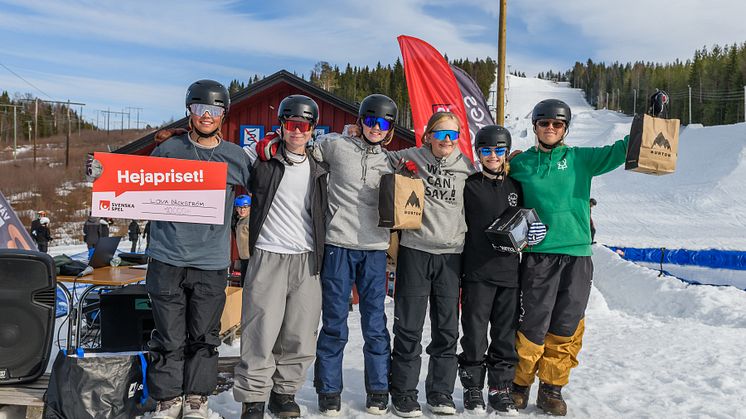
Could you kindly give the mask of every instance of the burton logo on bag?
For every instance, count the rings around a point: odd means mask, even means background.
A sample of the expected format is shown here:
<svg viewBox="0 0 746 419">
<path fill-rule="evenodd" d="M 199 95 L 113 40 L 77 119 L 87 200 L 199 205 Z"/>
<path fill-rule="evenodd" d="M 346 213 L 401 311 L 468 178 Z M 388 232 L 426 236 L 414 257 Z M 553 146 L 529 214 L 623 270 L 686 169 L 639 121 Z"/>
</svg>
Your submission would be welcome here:
<svg viewBox="0 0 746 419">
<path fill-rule="evenodd" d="M 406 203 L 405 207 L 409 207 L 410 206 L 418 208 L 421 208 L 420 201 L 415 192 L 413 190 Z"/>
<path fill-rule="evenodd" d="M 656 146 L 670 150 L 671 150 L 671 146 L 669 141 L 667 140 L 663 134 L 664 133 L 659 133 L 655 139 L 653 143 L 651 148 L 655 147 Z"/>
</svg>

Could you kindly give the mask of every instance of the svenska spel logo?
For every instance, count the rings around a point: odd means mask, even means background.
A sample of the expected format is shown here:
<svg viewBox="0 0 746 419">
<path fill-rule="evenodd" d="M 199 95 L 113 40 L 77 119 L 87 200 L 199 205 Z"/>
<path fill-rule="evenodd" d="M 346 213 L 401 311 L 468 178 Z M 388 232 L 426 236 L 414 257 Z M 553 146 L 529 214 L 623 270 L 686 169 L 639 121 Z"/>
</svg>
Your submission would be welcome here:
<svg viewBox="0 0 746 419">
<path fill-rule="evenodd" d="M 99 209 L 104 210 L 110 210 L 111 206 L 111 204 L 109 200 L 101 200 L 99 205 Z"/>
</svg>

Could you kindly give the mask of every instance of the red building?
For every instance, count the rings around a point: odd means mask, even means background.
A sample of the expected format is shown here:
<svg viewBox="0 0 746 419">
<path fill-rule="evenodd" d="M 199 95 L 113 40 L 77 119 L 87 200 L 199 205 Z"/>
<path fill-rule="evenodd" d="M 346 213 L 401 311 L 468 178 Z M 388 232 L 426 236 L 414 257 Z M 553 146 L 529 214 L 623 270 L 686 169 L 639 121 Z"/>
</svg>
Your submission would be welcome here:
<svg viewBox="0 0 746 419">
<path fill-rule="evenodd" d="M 340 98 L 284 70 L 282 70 L 250 85 L 245 89 L 232 95 L 230 110 L 224 121 L 222 132 L 228 140 L 242 145 L 253 136 L 261 138 L 262 133 L 266 134 L 279 125 L 276 107 L 283 98 L 292 94 L 304 94 L 314 99 L 320 107 L 320 115 L 318 129 L 328 132 L 341 132 L 345 124 L 354 124 L 357 118 L 358 106 Z M 153 132 L 114 151 L 115 153 L 149 155 L 155 146 Z M 414 132 L 396 125 L 394 139 L 386 148 L 394 150 L 415 146 Z M 185 117 L 164 128 L 187 128 L 187 118 Z"/>
</svg>

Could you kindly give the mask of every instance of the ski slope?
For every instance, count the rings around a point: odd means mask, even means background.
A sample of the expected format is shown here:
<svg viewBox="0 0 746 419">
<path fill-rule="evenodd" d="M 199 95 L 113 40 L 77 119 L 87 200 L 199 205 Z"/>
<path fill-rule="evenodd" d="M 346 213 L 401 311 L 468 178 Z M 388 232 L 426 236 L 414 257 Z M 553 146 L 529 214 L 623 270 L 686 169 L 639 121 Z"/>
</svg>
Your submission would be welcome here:
<svg viewBox="0 0 746 419">
<path fill-rule="evenodd" d="M 594 284 L 586 316 L 585 344 L 579 356 L 579 363 L 563 393 L 569 406 L 568 418 L 746 418 L 744 374 L 746 367 L 743 346 L 746 342 L 746 293 L 733 287 L 690 286 L 672 277 L 659 277 L 657 272 L 624 260 L 603 246 L 595 245 L 594 249 Z M 746 219 L 742 213 L 746 205 L 743 182 L 746 177 L 746 124 L 714 127 L 689 127 L 682 132 L 677 174 L 659 177 L 617 170 L 594 180 L 593 195 L 599 202 L 593 214 L 598 230 L 597 241 L 609 245 L 646 247 L 746 249 Z M 535 142 L 530 126 L 530 111 L 537 101 L 550 97 L 562 99 L 571 104 L 574 115 L 568 145 L 597 146 L 610 143 L 628 133 L 631 118 L 612 111 L 590 109 L 580 91 L 548 81 L 509 77 L 507 124 L 513 135 L 515 148 L 528 148 Z M 350 338 L 344 362 L 345 385 L 341 418 L 372 418 L 364 412 L 364 385 L 360 318 L 357 308 L 350 315 Z M 240 418 L 240 406 L 229 391 L 210 398 L 212 418 Z M 320 418 L 310 370 L 307 382 L 297 396 L 305 418 Z M 536 410 L 536 384 L 523 417 L 547 417 Z M 454 396 L 461 418 L 473 417 L 463 413 L 461 387 L 457 381 Z M 427 355 L 423 356 L 419 399 L 424 404 L 424 379 L 427 367 Z M 238 355 L 238 343 L 221 347 L 221 355 Z M 386 304 L 390 328 L 393 321 L 393 301 Z M 429 343 L 430 329 L 426 320 L 422 343 Z M 0 417 L 15 417 L 8 408 Z M 436 417 L 423 408 L 425 417 Z M 742 279 L 746 272 L 735 272 Z"/>
</svg>

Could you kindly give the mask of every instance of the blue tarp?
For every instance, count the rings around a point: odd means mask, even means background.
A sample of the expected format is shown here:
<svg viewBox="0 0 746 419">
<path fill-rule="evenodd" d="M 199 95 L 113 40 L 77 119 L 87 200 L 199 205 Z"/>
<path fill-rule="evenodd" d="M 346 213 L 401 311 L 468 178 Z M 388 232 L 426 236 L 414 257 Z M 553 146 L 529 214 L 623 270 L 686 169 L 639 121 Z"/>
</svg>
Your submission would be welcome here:
<svg viewBox="0 0 746 419">
<path fill-rule="evenodd" d="M 621 250 L 623 253 L 623 258 L 632 261 L 684 265 L 689 265 L 720 269 L 739 270 L 746 270 L 746 251 L 735 251 L 711 249 L 699 250 L 655 248 L 643 248 L 615 247 L 609 246 L 610 250 L 616 251 Z"/>
</svg>

